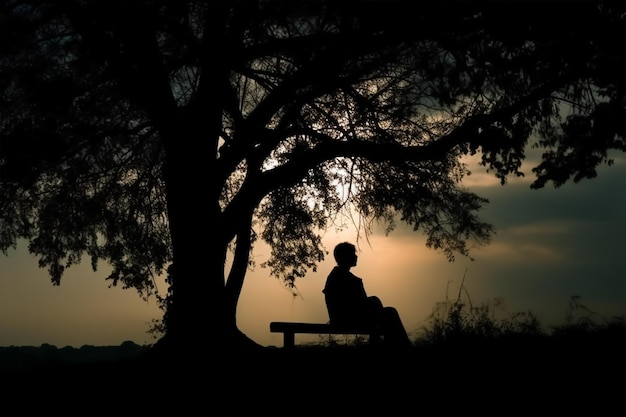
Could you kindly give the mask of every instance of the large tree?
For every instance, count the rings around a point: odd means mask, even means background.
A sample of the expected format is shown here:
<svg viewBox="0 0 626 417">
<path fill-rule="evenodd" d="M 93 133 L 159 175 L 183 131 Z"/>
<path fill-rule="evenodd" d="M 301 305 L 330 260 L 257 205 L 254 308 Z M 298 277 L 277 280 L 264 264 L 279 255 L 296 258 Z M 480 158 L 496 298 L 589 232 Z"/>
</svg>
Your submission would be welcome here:
<svg viewBox="0 0 626 417">
<path fill-rule="evenodd" d="M 253 1 L 132 1 L 128 2 L 12 0 L 2 2 L 1 45 L 0 248 L 5 252 L 23 238 L 58 285 L 65 269 L 87 255 L 95 268 L 102 259 L 113 266 L 109 279 L 148 296 L 153 292 L 153 277 L 167 270 L 170 288 L 166 302 L 164 346 L 194 343 L 198 330 L 211 329 L 208 336 L 227 347 L 246 339 L 237 329 L 236 306 L 255 242 L 260 238 L 272 247 L 268 271 L 290 286 L 325 257 L 320 233 L 344 213 L 384 221 L 390 231 L 399 220 L 427 236 L 427 245 L 451 258 L 468 255 L 467 241 L 488 242 L 493 229 L 476 216 L 486 200 L 460 186 L 468 171 L 461 157 L 475 154 L 504 184 L 509 175 L 517 175 L 526 151 L 531 144 L 545 149 L 533 187 L 594 176 L 597 165 L 610 162 L 609 150 L 625 151 L 624 8 L 622 2 L 533 2 Z"/>
</svg>

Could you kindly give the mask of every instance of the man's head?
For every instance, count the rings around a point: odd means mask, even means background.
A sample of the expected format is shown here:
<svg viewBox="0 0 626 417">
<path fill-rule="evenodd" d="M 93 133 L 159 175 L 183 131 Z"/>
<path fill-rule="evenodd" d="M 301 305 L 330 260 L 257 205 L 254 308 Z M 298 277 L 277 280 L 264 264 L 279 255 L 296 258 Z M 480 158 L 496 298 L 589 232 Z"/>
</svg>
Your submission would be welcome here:
<svg viewBox="0 0 626 417">
<path fill-rule="evenodd" d="M 333 252 L 335 260 L 339 266 L 350 267 L 355 266 L 357 262 L 358 257 L 356 253 L 356 247 L 352 244 L 348 242 L 343 242 L 336 245 Z"/>
</svg>

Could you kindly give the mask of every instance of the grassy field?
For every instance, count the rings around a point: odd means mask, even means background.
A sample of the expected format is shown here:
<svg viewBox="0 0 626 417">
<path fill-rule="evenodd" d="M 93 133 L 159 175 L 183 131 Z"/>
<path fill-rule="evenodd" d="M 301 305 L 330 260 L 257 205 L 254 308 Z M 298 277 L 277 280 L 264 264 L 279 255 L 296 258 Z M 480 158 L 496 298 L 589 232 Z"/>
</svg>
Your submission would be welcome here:
<svg viewBox="0 0 626 417">
<path fill-rule="evenodd" d="M 568 323 L 545 332 L 530 313 L 497 321 L 486 307 L 472 308 L 456 303 L 447 306 L 409 350 L 399 352 L 365 344 L 356 337 L 346 343 L 325 339 L 317 345 L 298 346 L 292 352 L 270 346 L 253 352 L 218 352 L 208 347 L 167 359 L 152 357 L 147 349 L 128 342 L 118 347 L 85 347 L 71 351 L 52 347 L 0 349 L 2 376 L 0 415 L 5 416 L 262 416 L 622 416 L 626 416 L 626 326 L 623 318 L 592 320 L 588 317 L 571 317 Z"/>
</svg>

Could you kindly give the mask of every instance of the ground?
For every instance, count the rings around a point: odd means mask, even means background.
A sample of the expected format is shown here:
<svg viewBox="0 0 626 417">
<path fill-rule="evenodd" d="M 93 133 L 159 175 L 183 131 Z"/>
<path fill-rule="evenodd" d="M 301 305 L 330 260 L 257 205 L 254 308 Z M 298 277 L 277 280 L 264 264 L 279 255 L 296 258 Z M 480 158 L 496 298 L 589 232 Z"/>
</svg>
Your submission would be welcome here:
<svg viewBox="0 0 626 417">
<path fill-rule="evenodd" d="M 369 346 L 300 346 L 291 352 L 271 347 L 245 353 L 219 353 L 207 348 L 203 356 L 181 354 L 167 359 L 140 354 L 114 360 L 48 364 L 3 370 L 1 416 L 261 416 L 362 416 L 626 416 L 626 360 L 623 354 L 624 340 L 618 343 L 582 341 L 511 341 L 494 343 L 470 342 L 415 347 L 407 351 L 397 352 Z"/>
</svg>

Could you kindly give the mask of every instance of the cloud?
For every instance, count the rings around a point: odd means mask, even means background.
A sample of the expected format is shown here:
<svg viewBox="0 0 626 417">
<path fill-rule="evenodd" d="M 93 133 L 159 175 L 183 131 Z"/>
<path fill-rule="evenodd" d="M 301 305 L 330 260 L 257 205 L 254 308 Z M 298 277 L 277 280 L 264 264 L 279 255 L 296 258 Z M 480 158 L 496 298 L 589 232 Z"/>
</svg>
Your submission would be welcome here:
<svg viewBox="0 0 626 417">
<path fill-rule="evenodd" d="M 510 234 L 516 236 L 546 236 L 561 235 L 567 233 L 570 229 L 572 225 L 567 222 L 547 223 L 539 222 L 537 223 L 524 225 L 510 228 L 505 231 Z"/>
<path fill-rule="evenodd" d="M 474 255 L 484 261 L 488 261 L 492 258 L 499 259 L 506 257 L 506 262 L 510 263 L 531 260 L 534 262 L 560 262 L 566 259 L 566 255 L 557 249 L 548 245 L 533 243 L 524 243 L 520 244 L 496 242 L 481 250 L 479 255 Z"/>
</svg>

